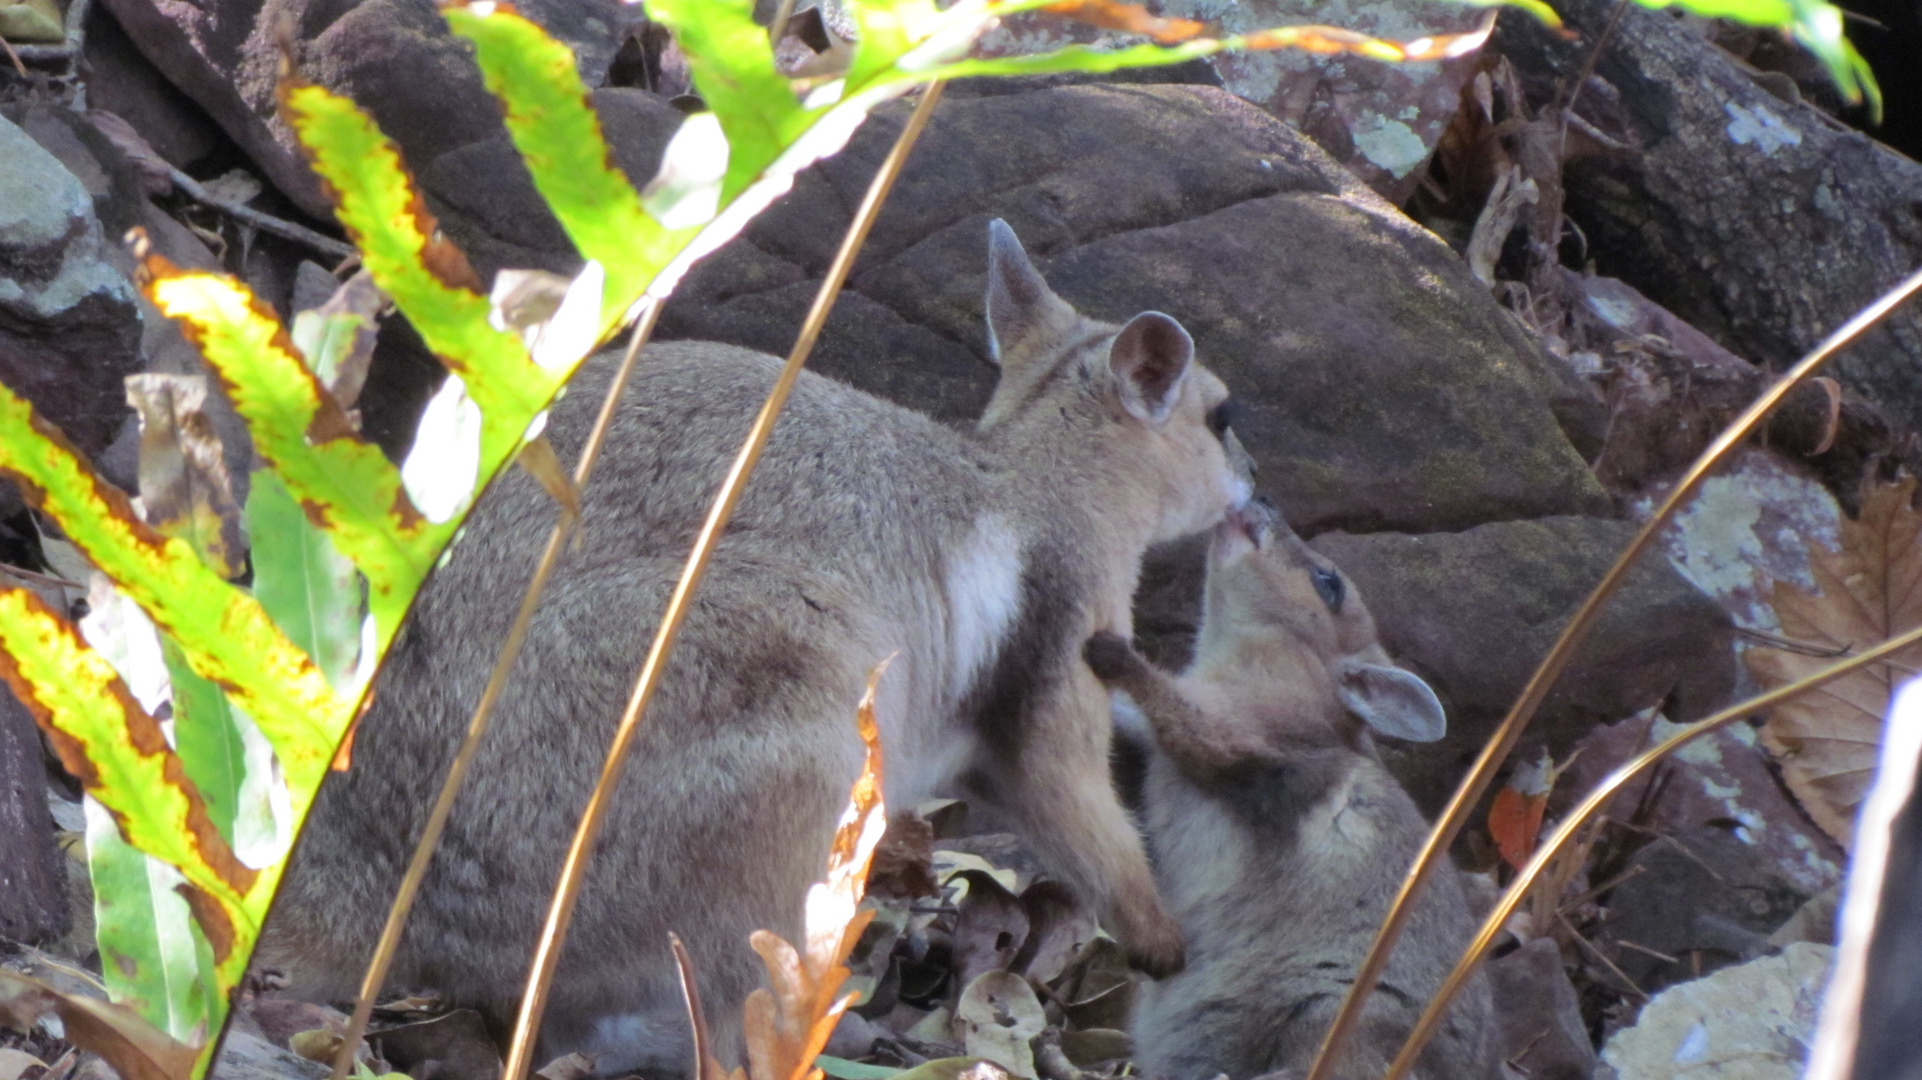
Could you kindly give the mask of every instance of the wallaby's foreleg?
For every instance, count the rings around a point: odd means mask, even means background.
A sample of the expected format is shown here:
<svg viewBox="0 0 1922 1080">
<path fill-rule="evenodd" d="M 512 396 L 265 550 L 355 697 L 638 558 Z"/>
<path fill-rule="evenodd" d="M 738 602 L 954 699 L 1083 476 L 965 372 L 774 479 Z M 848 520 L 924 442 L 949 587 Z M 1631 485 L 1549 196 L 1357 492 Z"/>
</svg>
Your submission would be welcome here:
<svg viewBox="0 0 1922 1080">
<path fill-rule="evenodd" d="M 1156 890 L 1140 834 L 1118 802 L 1110 779 L 1107 693 L 1078 666 L 1037 716 L 1046 718 L 1035 727 L 1009 778 L 1005 802 L 1022 820 L 1023 831 L 1039 848 L 1044 861 L 1068 874 L 1123 945 L 1133 966 L 1159 979 L 1179 971 L 1185 963 L 1182 936 Z"/>
<path fill-rule="evenodd" d="M 1166 674 L 1153 667 L 1126 640 L 1111 632 L 1101 631 L 1090 637 L 1083 652 L 1089 667 L 1105 685 L 1129 694 L 1150 724 L 1158 746 L 1185 774 L 1198 783 L 1208 784 L 1233 767 L 1281 760 L 1275 750 L 1236 725 L 1216 720 L 1185 697 Z"/>
</svg>

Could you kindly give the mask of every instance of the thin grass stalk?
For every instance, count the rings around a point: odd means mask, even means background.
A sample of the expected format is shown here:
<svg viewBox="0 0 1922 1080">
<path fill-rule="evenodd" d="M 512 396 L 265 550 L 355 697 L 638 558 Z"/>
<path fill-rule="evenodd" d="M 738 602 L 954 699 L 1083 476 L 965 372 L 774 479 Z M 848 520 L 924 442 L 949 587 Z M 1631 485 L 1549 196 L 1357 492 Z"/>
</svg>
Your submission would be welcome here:
<svg viewBox="0 0 1922 1080">
<path fill-rule="evenodd" d="M 344 1080 L 352 1068 L 356 1050 L 395 955 L 406 922 L 465 777 L 490 724 L 492 713 L 517 660 L 539 600 L 566 545 L 579 523 L 579 516 L 564 509 L 550 536 L 464 736 L 415 847 L 360 987 L 358 1001 L 333 1062 L 331 1080 Z M 625 388 L 655 324 L 662 304 L 649 300 L 631 332 L 628 344 L 577 462 L 572 481 L 578 491 L 588 483 Z"/>
<path fill-rule="evenodd" d="M 1382 1080 L 1399 1080 L 1412 1068 L 1450 1003 L 1472 974 L 1551 859 L 1567 845 L 1582 826 L 1622 788 L 1687 743 L 1744 718 L 1794 698 L 1922 640 L 1922 627 L 1918 627 L 1850 658 L 1794 682 L 1742 702 L 1678 730 L 1668 738 L 1615 770 L 1575 807 L 1519 873 L 1477 931 L 1476 935 L 1427 1007 Z"/>
<path fill-rule="evenodd" d="M 1607 602 L 1622 583 L 1629 568 L 1712 472 L 1785 398 L 1837 352 L 1922 288 L 1922 271 L 1917 271 L 1836 330 L 1758 399 L 1703 452 L 1629 544 L 1568 623 L 1466 775 L 1424 841 L 1304 1080 L 1328 1080 L 1337 1054 L 1359 1020 L 1362 1007 L 1374 989 L 1413 908 L 1413 901 L 1441 862 L 1474 807 Z"/>
<path fill-rule="evenodd" d="M 543 929 L 516 1022 L 503 1075 L 504 1080 L 521 1080 L 529 1074 L 536 1035 L 586 865 L 640 722 L 653 695 L 714 548 L 761 453 L 798 374 L 812 348 L 880 208 L 941 95 L 944 84 L 936 80 L 927 87 L 868 190 L 806 316 L 797 341 L 718 492 L 667 605 L 570 848 Z"/>
</svg>

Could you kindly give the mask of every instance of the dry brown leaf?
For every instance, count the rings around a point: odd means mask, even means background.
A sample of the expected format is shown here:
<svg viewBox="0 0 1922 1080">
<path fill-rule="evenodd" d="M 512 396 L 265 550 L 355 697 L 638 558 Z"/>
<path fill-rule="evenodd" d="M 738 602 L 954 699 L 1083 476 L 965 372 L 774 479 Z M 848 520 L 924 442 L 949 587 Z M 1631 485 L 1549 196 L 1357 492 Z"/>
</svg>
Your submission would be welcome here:
<svg viewBox="0 0 1922 1080">
<path fill-rule="evenodd" d="M 734 1070 L 729 1080 L 821 1080 L 822 1072 L 813 1065 L 840 1018 L 857 995 L 839 993 L 851 974 L 845 961 L 875 913 L 860 909 L 870 866 L 888 822 L 883 800 L 882 762 L 875 702 L 877 687 L 892 657 L 873 668 L 857 710 L 857 724 L 867 752 L 862 773 L 855 781 L 830 849 L 826 879 L 811 886 L 804 907 L 804 952 L 770 931 L 757 930 L 749 941 L 766 966 L 771 987 L 754 990 L 744 1005 L 747 1068 Z M 703 1080 L 717 1080 L 726 1075 L 705 1044 L 705 1030 L 689 961 L 676 940 L 676 952 L 695 1025 Z"/>
<path fill-rule="evenodd" d="M 290 335 L 319 380 L 343 410 L 352 410 L 365 383 L 377 341 L 380 316 L 391 303 L 364 267 L 338 286 L 318 308 L 297 313 Z"/>
<path fill-rule="evenodd" d="M 594 1075 L 598 1056 L 585 1054 L 577 1051 L 555 1059 L 535 1072 L 535 1076 L 543 1080 L 586 1080 Z"/>
<path fill-rule="evenodd" d="M 559 459 L 550 442 L 542 434 L 524 444 L 517 458 L 519 466 L 536 479 L 551 498 L 560 506 L 566 527 L 570 529 L 580 515 L 580 491 Z"/>
<path fill-rule="evenodd" d="M 221 577 L 231 579 L 243 572 L 245 547 L 240 525 L 240 507 L 234 498 L 219 438 L 206 411 L 208 390 L 205 376 L 146 373 L 126 377 L 126 398 L 139 415 L 138 483 L 147 522 L 166 535 L 186 540 Z"/>
<path fill-rule="evenodd" d="M 1160 44 L 1173 44 L 1196 37 L 1207 29 L 1206 24 L 1189 19 L 1164 17 L 1152 14 L 1144 6 L 1108 0 L 1058 0 L 1045 6 L 1047 10 L 1097 27 L 1148 36 Z"/>
<path fill-rule="evenodd" d="M 940 890 L 932 870 L 932 852 L 935 833 L 931 823 L 912 811 L 895 815 L 876 854 L 867 884 L 868 895 L 905 899 L 936 896 Z"/>
<path fill-rule="evenodd" d="M 0 1025 L 28 1031 L 42 1016 L 51 1013 L 60 1019 L 66 1040 L 74 1046 L 97 1053 L 125 1080 L 190 1080 L 198 1051 L 161 1032 L 125 1006 L 68 994 L 11 971 L 0 969 Z"/>
<path fill-rule="evenodd" d="M 1785 637 L 1841 651 L 1859 651 L 1922 624 L 1922 517 L 1911 506 L 1917 480 L 1910 476 L 1894 484 L 1864 488 L 1859 519 L 1841 521 L 1841 551 L 1834 552 L 1815 542 L 1809 545 L 1811 571 L 1819 588 L 1815 594 L 1782 581 L 1775 584 L 1773 603 Z M 1780 763 L 1787 785 L 1815 821 L 1845 846 L 1851 842 L 1855 814 L 1874 776 L 1885 713 L 1894 687 L 1922 668 L 1922 644 L 1895 653 L 1888 662 L 1872 664 L 1774 708 L 1761 734 L 1764 744 Z M 1756 646 L 1749 649 L 1746 662 L 1757 679 L 1768 688 L 1784 685 L 1830 666 L 1836 658 Z"/>
</svg>

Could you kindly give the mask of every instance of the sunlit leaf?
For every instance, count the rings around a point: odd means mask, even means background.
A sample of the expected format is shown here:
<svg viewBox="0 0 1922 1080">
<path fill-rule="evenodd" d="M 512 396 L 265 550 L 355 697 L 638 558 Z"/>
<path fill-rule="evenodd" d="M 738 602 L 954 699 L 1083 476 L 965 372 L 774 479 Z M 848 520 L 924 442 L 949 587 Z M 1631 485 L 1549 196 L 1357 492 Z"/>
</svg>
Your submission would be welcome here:
<svg viewBox="0 0 1922 1080">
<path fill-rule="evenodd" d="M 173 690 L 173 741 L 189 777 L 202 794 L 211 815 L 243 864 L 259 870 L 282 858 L 290 846 L 292 829 L 290 796 L 275 767 L 273 749 L 252 719 L 235 707 L 219 687 L 196 674 L 172 642 L 162 642 Z"/>
<path fill-rule="evenodd" d="M 253 593 L 281 630 L 317 664 L 336 690 L 351 693 L 360 650 L 361 612 L 359 580 L 352 562 L 342 555 L 331 538 L 315 526 L 278 476 L 265 468 L 254 473 L 246 510 L 251 535 L 273 540 L 257 544 L 253 553 Z"/>
<path fill-rule="evenodd" d="M 296 313 L 291 329 L 292 342 L 305 358 L 310 369 L 343 409 L 352 409 L 364 384 L 378 337 L 377 316 L 388 300 L 364 268 L 342 283 L 319 308 Z"/>
<path fill-rule="evenodd" d="M 450 523 L 472 503 L 481 470 L 484 419 L 459 375 L 450 374 L 429 400 L 421 418 L 414 443 L 399 473 L 408 495 L 428 521 L 440 526 Z"/>
<path fill-rule="evenodd" d="M 30 503 L 51 516 L 86 557 L 145 611 L 157 627 L 177 642 L 197 673 L 226 687 L 239 706 L 255 719 L 279 756 L 292 791 L 309 793 L 294 804 L 301 815 L 326 769 L 332 749 L 350 714 L 350 705 L 334 693 L 308 657 L 286 640 L 254 599 L 212 573 L 183 541 L 162 537 L 134 515 L 123 494 L 90 474 L 59 433 L 39 420 L 25 401 L 0 385 L 0 468 L 13 476 Z"/>
<path fill-rule="evenodd" d="M 233 845 L 234 825 L 246 770 L 245 747 L 229 713 L 228 702 L 217 686 L 195 674 L 176 646 L 164 641 L 161 645 L 172 687 L 173 742 L 188 777 L 203 799 L 210 817 L 224 838 Z"/>
<path fill-rule="evenodd" d="M 102 961 L 102 979 L 114 1000 L 129 1007 L 174 1038 L 194 1047 L 205 1043 L 219 993 L 211 949 L 195 925 L 191 909 L 182 894 L 186 882 L 176 869 L 126 843 L 111 812 L 89 796 L 85 801 L 87 861 L 94 897 L 95 935 Z"/>
<path fill-rule="evenodd" d="M 286 79 L 280 86 L 280 104 L 336 204 L 336 216 L 354 238 L 366 268 L 418 332 L 429 349 L 461 378 L 483 418 L 482 459 L 497 469 L 517 448 L 528 421 L 545 406 L 561 382 L 559 375 L 534 366 L 521 339 L 489 324 L 489 300 L 461 251 L 440 234 L 394 146 L 353 102 L 310 84 Z"/>
<path fill-rule="evenodd" d="M 217 912 L 198 905 L 194 911 L 221 962 L 230 959 L 238 919 L 252 932 L 265 903 L 264 895 L 249 903 L 260 875 L 237 860 L 157 722 L 134 698 L 112 666 L 28 590 L 7 587 L 0 594 L 0 674 L 36 719 L 65 767 L 110 814 L 129 843 L 177 868 L 190 886 L 220 905 Z"/>
<path fill-rule="evenodd" d="M 224 275 L 177 271 L 162 260 L 149 259 L 149 294 L 165 313 L 177 319 L 220 376 L 237 411 L 249 424 L 257 452 L 277 469 L 310 518 L 329 533 L 335 546 L 367 575 L 370 606 L 382 643 L 392 639 L 409 602 L 451 536 L 452 526 L 422 514 L 410 499 L 401 475 L 375 446 L 360 437 L 295 348 L 271 312 L 239 282 Z"/>
<path fill-rule="evenodd" d="M 539 192 L 584 259 L 599 263 L 605 272 L 603 316 L 595 340 L 615 328 L 659 268 L 687 239 L 681 222 L 658 222 L 643 209 L 639 196 L 613 161 L 570 50 L 519 15 L 487 5 L 486 15 L 466 7 L 452 6 L 442 9 L 452 32 L 474 43 L 476 60 L 488 88 L 502 104 L 506 126 Z"/>
<path fill-rule="evenodd" d="M 786 79 L 775 67 L 768 31 L 753 20 L 753 0 L 647 0 L 648 17 L 670 29 L 688 60 L 693 82 L 725 134 L 731 154 L 721 195 L 725 203 L 759 179 L 763 170 L 799 138 L 813 116 L 800 105 Z"/>
<path fill-rule="evenodd" d="M 719 211 L 722 184 L 726 176 L 730 156 L 729 147 L 718 120 L 713 112 L 701 112 L 687 117 L 670 141 L 664 153 L 660 171 L 643 192 L 644 205 L 649 215 L 670 228 L 696 227 L 711 221 Z"/>
</svg>

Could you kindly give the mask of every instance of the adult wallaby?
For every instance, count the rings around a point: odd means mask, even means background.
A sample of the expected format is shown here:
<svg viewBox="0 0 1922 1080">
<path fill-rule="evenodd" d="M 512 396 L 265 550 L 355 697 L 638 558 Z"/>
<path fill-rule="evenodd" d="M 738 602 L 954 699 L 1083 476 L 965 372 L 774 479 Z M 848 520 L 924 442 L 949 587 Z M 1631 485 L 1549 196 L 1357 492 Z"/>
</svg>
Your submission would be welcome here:
<svg viewBox="0 0 1922 1080">
<path fill-rule="evenodd" d="M 1123 726 L 1145 720 L 1150 734 L 1144 817 L 1158 881 L 1186 939 L 1188 964 L 1183 973 L 1143 988 L 1133 1023 L 1143 1072 L 1179 1080 L 1304 1075 L 1427 829 L 1421 814 L 1376 756 L 1368 729 L 1399 739 L 1431 742 L 1445 734 L 1443 708 L 1424 682 L 1389 661 L 1362 600 L 1333 566 L 1305 546 L 1263 500 L 1233 511 L 1217 529 L 1209 555 L 1203 619 L 1191 668 L 1177 679 L 1155 670 L 1114 632 L 1091 637 L 1085 655 L 1099 678 L 1128 697 L 1115 710 Z M 1431 881 L 1334 1075 L 1342 1080 L 1374 1080 L 1383 1072 L 1474 928 L 1458 879 L 1449 867 Z M 1499 1076 L 1488 989 L 1479 976 L 1460 997 L 1413 1073 L 1427 1080 L 1490 1080 Z"/>
<path fill-rule="evenodd" d="M 543 1025 L 543 1051 L 601 1053 L 600 1070 L 687 1071 L 691 1034 L 666 941 L 673 930 L 691 949 L 721 1056 L 737 1054 L 741 1000 L 764 976 L 747 938 L 758 927 L 798 940 L 805 887 L 822 874 L 833 827 L 862 758 L 853 716 L 869 668 L 898 649 L 878 700 L 889 803 L 907 807 L 938 792 L 970 796 L 1015 820 L 1055 870 L 1095 905 L 1142 969 L 1166 975 L 1183 965 L 1181 936 L 1158 899 L 1139 839 L 1109 784 L 1109 696 L 1080 661 L 1081 643 L 1096 630 L 1127 632 L 1139 561 L 1147 544 L 1209 527 L 1249 496 L 1248 459 L 1226 428 L 1225 386 L 1194 360 L 1191 338 L 1169 315 L 1146 311 L 1120 328 L 1085 318 L 1050 291 L 1005 223 L 991 222 L 987 317 L 1000 383 L 975 431 L 958 431 L 825 378 L 803 373 L 714 557 L 635 748 L 579 901 Z M 777 358 L 722 344 L 653 345 L 627 391 L 583 509 L 581 541 L 560 564 L 426 880 L 393 972 L 395 984 L 437 986 L 500 1023 L 513 1014 L 559 865 L 648 642 L 715 488 L 777 375 Z M 358 737 L 352 769 L 323 788 L 268 930 L 261 964 L 283 970 L 302 997 L 351 998 L 400 875 L 556 511 L 538 485 L 517 473 L 483 497 L 451 562 L 435 575 L 394 648 Z M 612 366 L 598 359 L 553 411 L 549 436 L 564 455 L 582 443 Z"/>
</svg>

